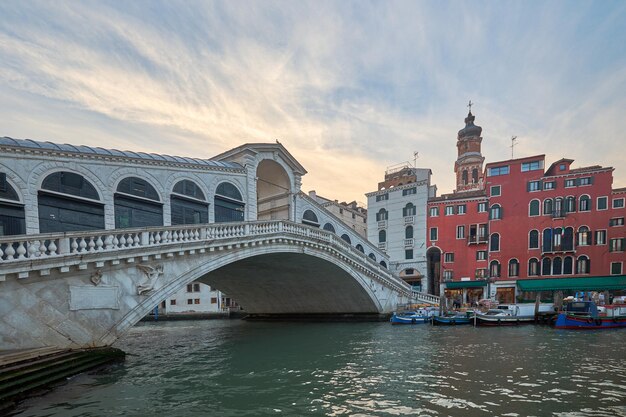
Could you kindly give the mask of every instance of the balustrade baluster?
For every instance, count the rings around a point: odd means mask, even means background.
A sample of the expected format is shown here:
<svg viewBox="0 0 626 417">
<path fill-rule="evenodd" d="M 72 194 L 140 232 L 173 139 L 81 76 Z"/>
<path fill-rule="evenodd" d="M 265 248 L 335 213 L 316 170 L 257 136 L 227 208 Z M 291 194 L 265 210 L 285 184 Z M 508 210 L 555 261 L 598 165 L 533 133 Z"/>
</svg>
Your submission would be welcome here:
<svg viewBox="0 0 626 417">
<path fill-rule="evenodd" d="M 121 248 L 125 247 L 126 241 L 124 234 L 121 234 L 119 240 L 119 247 Z"/>
<path fill-rule="evenodd" d="M 70 244 L 71 249 L 71 253 L 76 253 L 78 248 L 78 245 L 77 238 L 70 238 L 71 240 L 71 246 Z"/>
<path fill-rule="evenodd" d="M 27 248 L 28 246 L 27 253 L 27 257 L 29 258 L 33 258 L 38 256 L 39 245 L 40 241 L 36 240 L 37 241 L 27 242 Z"/>
<path fill-rule="evenodd" d="M 84 252 L 86 247 L 87 247 L 87 241 L 86 243 L 85 238 L 81 238 L 79 244 L 78 243 L 79 251 L 80 252 Z"/>
<path fill-rule="evenodd" d="M 98 237 L 95 243 L 96 245 L 96 250 L 98 251 L 102 251 L 104 242 L 103 243 L 102 236 L 100 235 L 98 235 Z"/>
<path fill-rule="evenodd" d="M 159 245 L 161 241 L 161 237 L 160 233 L 162 232 L 156 232 L 154 233 L 153 242 L 154 244 Z"/>
<path fill-rule="evenodd" d="M 53 256 L 57 255 L 57 250 L 58 248 L 56 244 L 55 245 L 55 240 L 51 240 L 49 244 L 48 245 L 48 254 L 49 256 Z"/>
<path fill-rule="evenodd" d="M 27 251 L 24 245 L 24 242 L 19 242 L 19 244 L 16 252 L 18 256 L 18 259 L 24 259 L 26 258 L 25 253 L 26 255 Z"/>
<path fill-rule="evenodd" d="M 38 256 L 43 257 L 47 256 L 47 250 L 45 242 L 45 240 L 41 240 L 40 245 L 38 249 L 39 253 Z"/>
<path fill-rule="evenodd" d="M 0 246 L 0 260 L 1 262 L 4 258 L 3 259 L 4 253 L 4 252 L 1 245 Z"/>
<path fill-rule="evenodd" d="M 91 236 L 92 237 L 89 237 L 88 245 L 87 245 L 89 249 L 87 250 L 90 252 L 94 252 L 95 250 L 95 237 Z"/>
<path fill-rule="evenodd" d="M 14 248 L 13 247 L 13 243 L 8 243 L 7 246 L 6 250 L 5 248 L 6 259 L 9 260 L 13 260 L 14 258 L 15 253 L 16 253 Z"/>
<path fill-rule="evenodd" d="M 188 241 L 189 239 L 189 233 L 187 229 L 184 230 L 183 241 Z"/>
<path fill-rule="evenodd" d="M 133 247 L 140 246 L 140 240 L 139 233 L 135 233 L 133 239 Z"/>
</svg>

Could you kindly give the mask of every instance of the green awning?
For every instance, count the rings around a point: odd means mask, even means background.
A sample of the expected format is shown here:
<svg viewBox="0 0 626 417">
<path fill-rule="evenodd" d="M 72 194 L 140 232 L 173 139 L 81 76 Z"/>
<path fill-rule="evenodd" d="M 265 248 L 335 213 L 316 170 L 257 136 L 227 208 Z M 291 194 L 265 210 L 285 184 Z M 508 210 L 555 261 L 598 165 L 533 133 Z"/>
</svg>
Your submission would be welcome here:
<svg viewBox="0 0 626 417">
<path fill-rule="evenodd" d="M 487 285 L 487 281 L 485 280 L 480 280 L 478 281 L 464 281 L 446 282 L 446 289 L 453 289 L 470 288 L 474 288 L 483 287 Z"/>
<path fill-rule="evenodd" d="M 522 279 L 517 281 L 517 285 L 521 291 L 543 291 L 566 290 L 580 290 L 582 291 L 626 289 L 626 275 L 618 275 L 614 276 L 584 277 L 559 278 L 539 279 Z"/>
</svg>

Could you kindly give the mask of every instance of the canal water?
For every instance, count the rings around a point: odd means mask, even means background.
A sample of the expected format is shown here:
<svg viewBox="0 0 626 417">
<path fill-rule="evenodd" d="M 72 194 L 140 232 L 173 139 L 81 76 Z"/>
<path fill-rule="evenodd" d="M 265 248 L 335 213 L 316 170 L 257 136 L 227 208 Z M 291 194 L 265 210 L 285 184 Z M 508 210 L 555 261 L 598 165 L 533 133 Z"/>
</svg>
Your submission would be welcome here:
<svg viewBox="0 0 626 417">
<path fill-rule="evenodd" d="M 428 325 L 392 326 L 388 323 L 264 323 L 234 320 L 140 323 L 115 345 L 128 353 L 126 361 L 97 374 L 76 376 L 44 396 L 24 401 L 14 413 L 19 416 L 380 416 L 626 416 L 626 331 L 560 331 L 544 326 L 524 326 L 508 328 L 432 327 Z"/>
</svg>

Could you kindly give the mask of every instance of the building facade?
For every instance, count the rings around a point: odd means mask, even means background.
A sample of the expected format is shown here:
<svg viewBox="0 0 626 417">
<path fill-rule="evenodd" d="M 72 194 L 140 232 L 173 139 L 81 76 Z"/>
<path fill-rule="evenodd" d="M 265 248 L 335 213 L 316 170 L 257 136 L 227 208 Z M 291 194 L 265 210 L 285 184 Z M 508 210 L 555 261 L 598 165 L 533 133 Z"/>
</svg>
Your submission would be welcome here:
<svg viewBox="0 0 626 417">
<path fill-rule="evenodd" d="M 572 159 L 560 159 L 546 168 L 545 156 L 541 155 L 488 163 L 483 169 L 481 128 L 474 125 L 474 117 L 470 112 L 457 138 L 458 158 L 455 163 L 456 191 L 428 200 L 428 261 L 429 291 L 436 294 L 442 290 L 450 297 L 462 297 L 464 302 L 471 303 L 483 298 L 490 298 L 509 303 L 531 298 L 525 291 L 524 280 L 535 279 L 619 277 L 624 275 L 626 234 L 624 225 L 626 188 L 613 189 L 613 167 L 593 166 L 574 168 Z M 611 284 L 597 284 L 599 290 Z"/>
<path fill-rule="evenodd" d="M 352 227 L 358 234 L 364 238 L 367 238 L 367 209 L 363 207 L 355 201 L 349 203 L 336 200 L 331 200 L 319 195 L 313 190 L 308 192 L 308 196 L 337 217 L 344 223 Z"/>
<path fill-rule="evenodd" d="M 368 204 L 367 231 L 370 242 L 377 244 L 379 248 L 387 253 L 390 262 L 389 269 L 397 274 L 417 290 L 422 291 L 426 286 L 426 205 L 429 196 L 434 196 L 436 191 L 434 186 L 430 185 L 431 175 L 430 169 L 411 167 L 408 163 L 386 170 L 384 181 L 378 183 L 378 190 L 367 194 Z"/>
</svg>

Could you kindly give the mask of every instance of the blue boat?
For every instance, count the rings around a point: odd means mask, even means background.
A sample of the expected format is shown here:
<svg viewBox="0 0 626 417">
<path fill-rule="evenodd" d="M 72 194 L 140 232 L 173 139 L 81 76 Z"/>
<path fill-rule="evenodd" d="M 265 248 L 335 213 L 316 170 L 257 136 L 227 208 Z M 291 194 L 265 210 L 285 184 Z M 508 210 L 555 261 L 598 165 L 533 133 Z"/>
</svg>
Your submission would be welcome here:
<svg viewBox="0 0 626 417">
<path fill-rule="evenodd" d="M 434 316 L 437 312 L 437 308 L 424 308 L 410 311 L 394 312 L 390 320 L 391 324 L 422 324 L 430 322 L 432 316 Z"/>
<path fill-rule="evenodd" d="M 470 324 L 473 319 L 472 313 L 454 313 L 456 314 L 451 314 L 444 316 L 433 316 L 432 321 L 433 325 L 457 325 Z"/>
<path fill-rule="evenodd" d="M 567 304 L 564 311 L 558 315 L 555 324 L 555 328 L 562 329 L 579 329 L 583 330 L 590 329 L 626 328 L 626 305 L 621 304 L 617 305 L 608 305 L 603 307 L 599 307 L 592 301 L 575 301 Z M 602 315 L 600 309 L 604 309 Z"/>
</svg>

